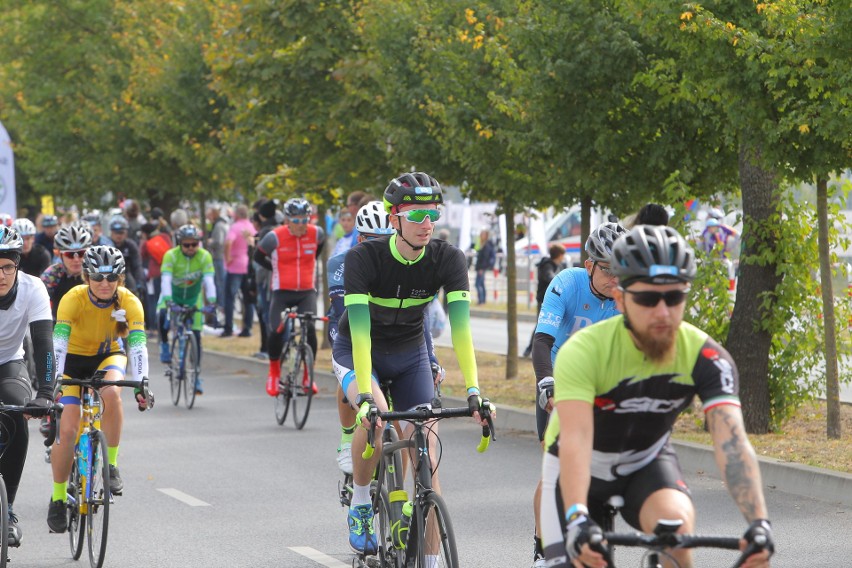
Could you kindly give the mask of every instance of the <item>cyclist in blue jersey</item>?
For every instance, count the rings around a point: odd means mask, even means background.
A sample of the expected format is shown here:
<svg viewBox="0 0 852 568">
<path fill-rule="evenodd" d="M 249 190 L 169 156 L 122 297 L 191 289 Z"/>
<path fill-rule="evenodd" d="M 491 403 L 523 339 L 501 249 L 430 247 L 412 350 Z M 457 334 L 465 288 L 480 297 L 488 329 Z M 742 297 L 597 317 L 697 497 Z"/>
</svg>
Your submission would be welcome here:
<svg viewBox="0 0 852 568">
<path fill-rule="evenodd" d="M 338 330 L 338 322 L 345 309 L 344 302 L 344 261 L 349 249 L 330 258 L 327 265 L 328 288 L 331 304 L 328 314 L 328 337 L 333 345 Z M 394 234 L 387 214 L 381 201 L 371 201 L 362 207 L 356 215 L 354 229 L 357 238 L 356 244 Z M 338 385 L 337 399 L 341 430 L 341 437 L 337 452 L 337 460 L 340 470 L 348 474 L 352 474 L 352 440 L 356 425 L 356 411 L 351 407 L 340 386 Z M 443 379 L 444 371 L 438 363 L 435 353 L 431 334 L 424 325 L 424 338 L 436 383 Z"/>
<path fill-rule="evenodd" d="M 618 314 L 613 297 L 613 291 L 617 283 L 609 263 L 614 241 L 627 230 L 618 223 L 604 223 L 592 231 L 585 246 L 588 257 L 582 267 L 563 270 L 554 277 L 545 294 L 541 307 L 533 341 L 532 360 L 538 384 L 538 404 L 536 408 L 537 427 L 539 439 L 543 439 L 552 405 L 553 387 L 553 363 L 559 349 L 571 335 L 580 329 Z M 536 529 L 533 568 L 545 567 L 544 553 L 540 543 L 540 534 Z M 541 493 L 540 482 L 534 494 L 534 510 L 537 530 Z"/>
</svg>

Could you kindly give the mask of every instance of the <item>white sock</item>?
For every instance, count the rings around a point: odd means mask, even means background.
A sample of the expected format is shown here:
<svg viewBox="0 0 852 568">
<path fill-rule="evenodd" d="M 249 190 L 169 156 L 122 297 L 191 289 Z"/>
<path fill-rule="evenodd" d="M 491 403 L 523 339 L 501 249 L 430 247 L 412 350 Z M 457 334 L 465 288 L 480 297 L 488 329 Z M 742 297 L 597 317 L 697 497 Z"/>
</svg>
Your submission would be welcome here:
<svg viewBox="0 0 852 568">
<path fill-rule="evenodd" d="M 436 555 L 426 555 L 425 558 L 425 564 L 426 568 L 437 568 L 438 564 L 438 556 Z"/>
<path fill-rule="evenodd" d="M 359 485 L 353 483 L 353 495 L 351 499 L 351 506 L 366 504 L 371 503 L 370 490 L 370 485 Z"/>
</svg>

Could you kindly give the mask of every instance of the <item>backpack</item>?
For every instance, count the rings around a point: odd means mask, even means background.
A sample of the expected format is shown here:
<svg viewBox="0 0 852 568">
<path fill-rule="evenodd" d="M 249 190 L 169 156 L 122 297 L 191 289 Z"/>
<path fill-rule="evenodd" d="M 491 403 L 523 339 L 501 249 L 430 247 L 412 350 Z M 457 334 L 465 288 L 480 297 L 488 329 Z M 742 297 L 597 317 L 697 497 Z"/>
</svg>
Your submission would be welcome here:
<svg viewBox="0 0 852 568">
<path fill-rule="evenodd" d="M 164 256 L 167 251 L 172 248 L 170 240 L 164 234 L 159 234 L 147 239 L 146 246 L 149 256 L 159 265 L 161 264 Z"/>
</svg>

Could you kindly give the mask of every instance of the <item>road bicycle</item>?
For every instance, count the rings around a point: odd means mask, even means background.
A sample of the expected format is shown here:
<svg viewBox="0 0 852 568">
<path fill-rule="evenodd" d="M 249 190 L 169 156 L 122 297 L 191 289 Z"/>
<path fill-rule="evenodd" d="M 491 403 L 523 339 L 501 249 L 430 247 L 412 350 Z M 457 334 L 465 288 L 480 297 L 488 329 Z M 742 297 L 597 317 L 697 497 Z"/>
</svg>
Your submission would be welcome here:
<svg viewBox="0 0 852 568">
<path fill-rule="evenodd" d="M 200 347 L 192 330 L 195 314 L 200 309 L 196 306 L 186 306 L 169 302 L 168 307 L 172 330 L 172 338 L 170 344 L 171 361 L 164 374 L 169 378 L 172 401 L 176 407 L 179 403 L 182 391 L 185 405 L 188 410 L 193 408 L 197 392 L 200 372 Z"/>
<path fill-rule="evenodd" d="M 98 370 L 89 379 L 60 379 L 59 386 L 81 386 L 81 407 L 82 415 L 74 452 L 74 459 L 69 477 L 67 493 L 67 522 L 72 559 L 78 560 L 82 554 L 84 539 L 88 542 L 89 559 L 92 568 L 102 568 L 106 552 L 109 520 L 109 508 L 113 501 L 113 495 L 110 489 L 110 473 L 107 455 L 107 442 L 100 425 L 102 405 L 98 389 L 109 386 L 130 387 L 140 390 L 150 409 L 155 400 L 148 386 L 147 378 L 139 381 L 125 380 L 113 381 L 105 380 L 106 370 Z"/>
<path fill-rule="evenodd" d="M 46 406 L 37 406 L 32 404 L 20 405 L 8 405 L 0 402 L 0 414 L 22 414 L 37 418 L 48 418 L 45 434 L 46 438 L 44 444 L 48 447 L 52 446 L 56 436 L 57 430 L 56 426 L 63 407 L 60 403 L 49 402 Z M 0 474 L 0 567 L 5 568 L 8 562 L 9 504 L 5 481 Z M 15 435 L 15 431 L 8 431 L 5 423 L 0 422 L 0 458 L 1 460 L 10 440 Z"/>
<path fill-rule="evenodd" d="M 459 564 L 454 532 L 445 501 L 432 487 L 432 477 L 440 463 L 440 452 L 434 464 L 430 455 L 428 438 L 431 431 L 431 421 L 459 417 L 469 417 L 474 414 L 469 407 L 444 408 L 431 404 L 406 411 L 377 412 L 370 415 L 371 426 L 368 430 L 368 444 L 363 454 L 364 459 L 372 457 L 377 419 L 389 422 L 403 420 L 410 422 L 414 428 L 409 438 L 397 440 L 394 428 L 388 426 L 382 431 L 383 441 L 375 482 L 372 488 L 374 517 L 378 547 L 375 558 L 359 554 L 353 560 L 353 568 L 457 568 Z M 488 425 L 482 427 L 482 436 L 477 450 L 484 453 L 491 440 L 495 439 L 491 406 L 488 400 L 483 400 L 480 412 Z M 414 482 L 413 497 L 409 503 L 403 484 L 403 470 L 400 466 L 405 459 L 412 459 Z M 427 563 L 427 557 L 433 557 L 435 561 Z"/>
<path fill-rule="evenodd" d="M 317 321 L 328 322 L 328 317 L 319 317 L 311 312 L 298 313 L 290 308 L 281 313 L 281 323 L 277 331 L 288 338 L 284 345 L 280 359 L 282 372 L 279 382 L 279 392 L 274 401 L 275 416 L 278 424 L 283 425 L 291 408 L 296 428 L 300 430 L 305 426 L 315 389 L 314 376 L 314 354 L 308 342 L 308 333 L 309 325 Z"/>
<path fill-rule="evenodd" d="M 608 567 L 615 568 L 613 554 L 615 545 L 647 549 L 640 561 L 640 568 L 662 568 L 664 559 L 675 568 L 680 568 L 679 563 L 665 550 L 676 548 L 713 548 L 740 551 L 740 537 L 705 536 L 676 533 L 684 522 L 680 520 L 660 520 L 654 530 L 653 534 L 613 532 L 614 519 L 624 503 L 622 496 L 612 496 L 604 506 L 604 519 L 602 524 L 603 534 L 592 535 L 589 547 L 603 554 Z M 741 567 L 749 556 L 764 549 L 767 541 L 765 534 L 758 534 L 755 538 L 755 542 L 744 550 L 732 566 L 734 568 Z"/>
</svg>

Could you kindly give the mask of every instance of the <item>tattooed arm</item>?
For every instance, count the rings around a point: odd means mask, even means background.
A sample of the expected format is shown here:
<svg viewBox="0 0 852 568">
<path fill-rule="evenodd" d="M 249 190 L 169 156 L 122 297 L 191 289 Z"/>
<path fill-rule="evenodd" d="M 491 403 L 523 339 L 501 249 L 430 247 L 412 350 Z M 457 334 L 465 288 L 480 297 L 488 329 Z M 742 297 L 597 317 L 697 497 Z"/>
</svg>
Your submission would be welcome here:
<svg viewBox="0 0 852 568">
<path fill-rule="evenodd" d="M 762 480 L 756 455 L 747 437 L 740 408 L 731 404 L 721 404 L 710 409 L 706 414 L 707 422 L 715 450 L 715 459 L 733 499 L 748 522 L 769 518 L 762 489 Z"/>
</svg>

